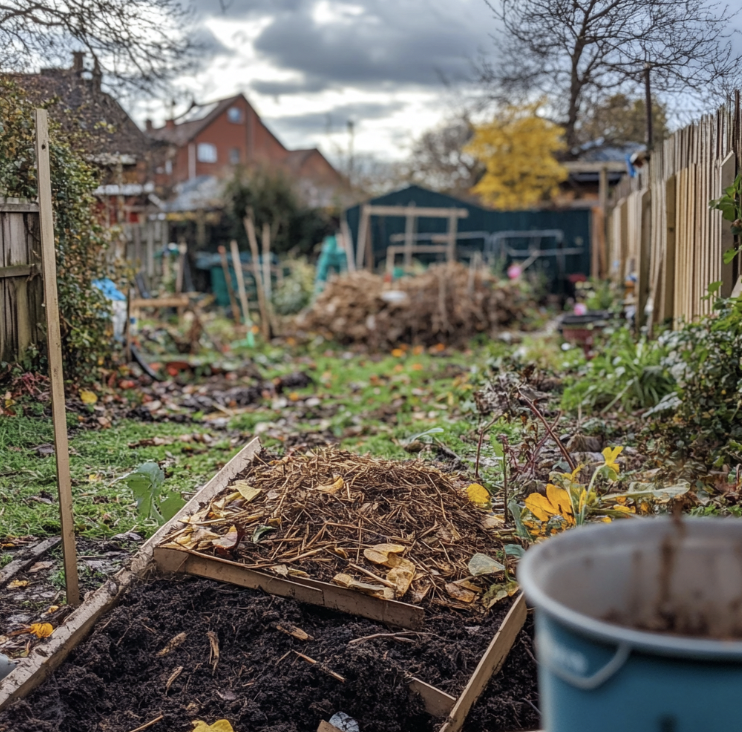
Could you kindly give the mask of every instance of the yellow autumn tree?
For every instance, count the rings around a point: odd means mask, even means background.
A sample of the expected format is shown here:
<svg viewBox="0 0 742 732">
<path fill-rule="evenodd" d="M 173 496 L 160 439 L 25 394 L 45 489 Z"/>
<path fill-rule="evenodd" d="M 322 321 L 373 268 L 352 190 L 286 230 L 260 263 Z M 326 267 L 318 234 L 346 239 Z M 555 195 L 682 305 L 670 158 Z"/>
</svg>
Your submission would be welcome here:
<svg viewBox="0 0 742 732">
<path fill-rule="evenodd" d="M 567 178 L 567 170 L 555 159 L 555 154 L 564 149 L 563 128 L 537 115 L 540 102 L 527 105 L 504 107 L 492 122 L 476 126 L 474 136 L 466 148 L 467 152 L 481 162 L 486 168 L 485 174 L 472 190 L 486 203 L 500 209 L 513 209 L 531 206 L 555 194 L 559 183 Z"/>
</svg>

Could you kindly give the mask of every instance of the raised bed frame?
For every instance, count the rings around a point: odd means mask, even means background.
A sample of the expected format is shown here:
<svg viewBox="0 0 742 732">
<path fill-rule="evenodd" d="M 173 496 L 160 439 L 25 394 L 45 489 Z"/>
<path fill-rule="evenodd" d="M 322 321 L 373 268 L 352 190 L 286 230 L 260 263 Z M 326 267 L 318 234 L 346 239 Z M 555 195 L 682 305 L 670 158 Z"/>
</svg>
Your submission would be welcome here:
<svg viewBox="0 0 742 732">
<path fill-rule="evenodd" d="M 169 521 L 144 543 L 128 564 L 99 588 L 86 596 L 85 600 L 52 635 L 47 643 L 37 646 L 0 684 L 0 711 L 16 699 L 22 698 L 47 679 L 69 654 L 92 630 L 98 619 L 115 606 L 134 580 L 156 569 L 163 573 L 186 573 L 250 588 L 261 589 L 269 593 L 375 620 L 384 623 L 413 629 L 420 628 L 424 619 L 424 609 L 403 602 L 382 600 L 327 583 L 301 578 L 286 580 L 249 569 L 238 563 L 189 551 L 160 547 L 161 542 L 188 516 L 220 492 L 251 463 L 261 446 L 258 438 L 254 438 L 236 455 Z M 524 598 L 519 594 L 459 697 L 454 697 L 416 678 L 410 680 L 409 687 L 421 696 L 428 714 L 445 719 L 439 732 L 459 732 L 468 713 L 493 675 L 501 669 L 514 642 L 526 619 L 527 612 Z"/>
</svg>

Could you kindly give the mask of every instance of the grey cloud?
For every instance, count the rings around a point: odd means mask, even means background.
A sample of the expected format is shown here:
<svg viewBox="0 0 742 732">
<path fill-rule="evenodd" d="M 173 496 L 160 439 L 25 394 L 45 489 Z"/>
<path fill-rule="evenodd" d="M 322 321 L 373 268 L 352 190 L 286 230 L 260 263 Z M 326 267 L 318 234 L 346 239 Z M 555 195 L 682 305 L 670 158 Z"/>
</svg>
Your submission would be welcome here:
<svg viewBox="0 0 742 732">
<path fill-rule="evenodd" d="M 266 119 L 269 126 L 280 134 L 292 134 L 297 132 L 312 133 L 325 133 L 329 128 L 334 132 L 344 131 L 349 118 L 362 124 L 363 120 L 376 119 L 387 117 L 403 108 L 403 102 L 380 103 L 369 102 L 363 103 L 341 105 L 324 112 L 288 116 Z"/>
</svg>

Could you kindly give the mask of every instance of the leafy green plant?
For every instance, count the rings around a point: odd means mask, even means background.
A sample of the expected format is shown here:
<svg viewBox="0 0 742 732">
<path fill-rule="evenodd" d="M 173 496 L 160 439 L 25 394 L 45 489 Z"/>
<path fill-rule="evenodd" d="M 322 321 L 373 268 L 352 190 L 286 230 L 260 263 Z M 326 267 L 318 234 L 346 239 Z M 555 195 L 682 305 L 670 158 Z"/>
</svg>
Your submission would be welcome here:
<svg viewBox="0 0 742 732">
<path fill-rule="evenodd" d="M 156 462 L 148 462 L 138 466 L 135 470 L 124 476 L 123 480 L 135 496 L 137 508 L 140 516 L 145 519 L 152 519 L 161 525 L 174 516 L 185 503 L 180 493 L 168 489 L 164 487 L 165 474 Z"/>
<path fill-rule="evenodd" d="M 653 407 L 674 389 L 675 381 L 664 360 L 668 352 L 668 345 L 662 341 L 650 341 L 643 337 L 636 341 L 627 327 L 613 332 L 598 351 L 598 355 L 582 367 L 575 376 L 571 377 L 563 395 L 562 405 L 564 409 L 572 411 L 581 409 L 587 412 L 605 412 L 618 405 L 628 412 Z"/>
<path fill-rule="evenodd" d="M 284 279 L 282 283 L 275 288 L 272 299 L 275 312 L 279 315 L 291 315 L 297 313 L 309 305 L 314 292 L 315 274 L 315 267 L 309 263 L 304 256 L 291 261 L 291 271 Z"/>
<path fill-rule="evenodd" d="M 57 120 L 65 113 L 55 107 L 53 99 L 43 106 L 50 108 L 50 159 L 55 238 L 57 257 L 58 285 L 65 377 L 83 381 L 93 381 L 98 375 L 97 367 L 111 354 L 111 332 L 110 307 L 107 300 L 92 284 L 93 280 L 112 275 L 106 264 L 104 254 L 110 242 L 110 235 L 102 226 L 98 202 L 92 193 L 99 183 L 98 170 L 85 159 L 81 142 L 68 132 L 62 132 Z M 7 78 L 0 81 L 0 196 L 19 197 L 34 200 L 37 196 L 34 142 L 33 104 L 22 89 Z M 28 368 L 39 368 L 42 363 L 22 364 Z"/>
<path fill-rule="evenodd" d="M 731 222 L 731 233 L 736 236 L 742 234 L 742 173 L 736 177 L 733 184 L 725 189 L 724 195 L 718 198 L 709 201 L 709 208 L 722 211 L 724 220 Z M 742 247 L 736 246 L 724 252 L 723 258 L 725 264 L 729 264 L 740 251 L 742 251 Z"/>
</svg>

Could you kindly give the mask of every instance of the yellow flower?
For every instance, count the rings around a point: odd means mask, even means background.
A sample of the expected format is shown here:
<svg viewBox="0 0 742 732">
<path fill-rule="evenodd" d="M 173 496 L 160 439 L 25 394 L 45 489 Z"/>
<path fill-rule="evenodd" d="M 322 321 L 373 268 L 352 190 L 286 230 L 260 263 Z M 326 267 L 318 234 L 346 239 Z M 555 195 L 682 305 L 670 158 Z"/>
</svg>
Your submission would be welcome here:
<svg viewBox="0 0 742 732">
<path fill-rule="evenodd" d="M 568 493 L 563 489 L 551 484 L 547 484 L 546 489 L 546 497 L 538 493 L 533 493 L 526 498 L 525 505 L 534 516 L 541 521 L 547 521 L 553 516 L 560 515 L 569 525 L 575 525 L 575 520 L 572 510 L 571 501 Z"/>
<path fill-rule="evenodd" d="M 614 448 L 606 447 L 602 452 L 605 461 L 605 465 L 618 473 L 620 469 L 616 461 L 618 456 L 623 450 L 622 445 Z"/>
</svg>

